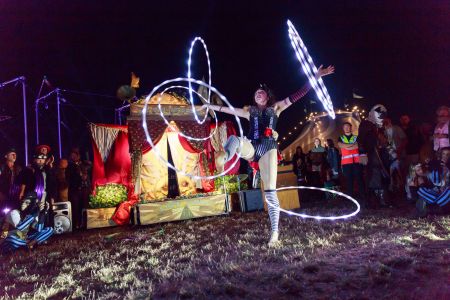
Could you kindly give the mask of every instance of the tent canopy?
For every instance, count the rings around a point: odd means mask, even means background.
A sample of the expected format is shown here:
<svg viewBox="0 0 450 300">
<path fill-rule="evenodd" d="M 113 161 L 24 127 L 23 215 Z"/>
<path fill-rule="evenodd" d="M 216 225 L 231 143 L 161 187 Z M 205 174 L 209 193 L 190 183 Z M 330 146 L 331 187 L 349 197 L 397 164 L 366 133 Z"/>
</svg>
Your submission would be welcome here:
<svg viewBox="0 0 450 300">
<path fill-rule="evenodd" d="M 282 155 L 287 162 L 291 160 L 297 146 L 301 147 L 305 153 L 312 149 L 314 144 L 314 139 L 319 138 L 324 146 L 327 139 L 332 139 L 336 143 L 339 137 L 342 133 L 342 127 L 345 122 L 351 123 L 355 134 L 357 134 L 358 127 L 360 122 L 360 118 L 358 112 L 336 112 L 336 119 L 331 119 L 326 113 L 316 116 L 314 116 L 312 120 L 308 121 L 296 139 L 292 143 L 282 150 Z"/>
</svg>

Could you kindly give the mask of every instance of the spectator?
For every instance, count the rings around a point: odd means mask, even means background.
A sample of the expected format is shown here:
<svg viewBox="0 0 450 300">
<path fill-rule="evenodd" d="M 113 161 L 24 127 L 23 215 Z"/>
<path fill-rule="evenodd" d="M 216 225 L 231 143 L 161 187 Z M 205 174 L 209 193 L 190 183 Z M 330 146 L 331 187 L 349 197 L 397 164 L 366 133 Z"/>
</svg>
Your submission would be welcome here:
<svg viewBox="0 0 450 300">
<path fill-rule="evenodd" d="M 307 164 L 306 163 L 306 156 L 303 152 L 302 147 L 298 146 L 297 145 L 295 154 L 293 156 L 292 160 L 293 166 L 293 170 L 295 174 L 297 177 L 297 181 L 298 185 L 305 185 L 306 181 Z"/>
<path fill-rule="evenodd" d="M 421 137 L 422 144 L 420 148 L 419 155 L 419 162 L 423 164 L 427 164 L 432 160 L 434 156 L 434 152 L 433 147 L 434 149 L 433 140 L 433 127 L 430 123 L 426 122 L 425 122 L 420 125 L 419 129 L 419 133 Z"/>
<path fill-rule="evenodd" d="M 338 179 L 339 175 L 339 153 L 338 149 L 334 146 L 334 143 L 332 139 L 327 139 L 326 144 L 327 142 L 326 152 L 326 156 L 329 167 L 331 171 L 331 179 L 334 180 Z"/>
<path fill-rule="evenodd" d="M 340 136 L 338 146 L 341 150 L 341 162 L 343 174 L 346 180 L 347 188 L 347 192 L 350 196 L 354 196 L 354 187 L 353 189 L 354 180 L 356 180 L 358 185 L 358 191 L 360 195 L 362 202 L 365 202 L 365 191 L 362 172 L 362 167 L 360 163 L 360 159 L 359 148 L 357 140 L 357 136 L 352 133 L 352 124 L 347 122 L 343 124 L 343 130 L 344 134 Z M 360 203 L 364 205 L 366 203 Z"/>
<path fill-rule="evenodd" d="M 417 125 L 412 123 L 409 115 L 405 114 L 400 117 L 400 123 L 401 127 L 406 135 L 407 139 L 406 150 L 406 160 L 405 158 L 406 166 L 404 167 L 408 168 L 412 164 L 416 165 L 419 161 L 419 154 L 420 148 L 423 143 Z"/>
<path fill-rule="evenodd" d="M 57 190 L 58 190 L 57 199 L 58 202 L 62 202 L 69 201 L 68 196 L 68 189 L 69 185 L 67 180 L 66 177 L 66 170 L 68 166 L 68 160 L 66 159 L 61 159 L 58 164 L 58 167 L 56 168 Z"/>
<path fill-rule="evenodd" d="M 405 166 L 405 158 L 406 154 L 405 150 L 407 143 L 407 138 L 403 130 L 398 126 L 392 124 L 391 118 L 385 118 L 383 122 L 388 143 L 388 147 L 390 162 L 389 172 L 391 180 L 390 185 L 390 191 L 399 190 L 404 182 L 403 177 L 404 179 L 406 173 Z"/>
<path fill-rule="evenodd" d="M 73 228 L 77 229 L 81 228 L 82 214 L 82 201 L 81 188 L 82 184 L 81 169 L 81 164 L 80 153 L 78 148 L 72 148 L 70 155 L 70 160 L 67 168 L 65 176 L 68 183 L 68 198 L 71 203 L 72 210 L 72 214 Z"/>
<path fill-rule="evenodd" d="M 434 151 L 438 151 L 443 148 L 450 147 L 449 138 L 449 126 L 450 114 L 449 107 L 445 106 L 441 106 L 436 110 L 437 123 L 434 132 L 433 138 L 434 148 L 433 146 Z"/>
<path fill-rule="evenodd" d="M 308 161 L 310 172 L 310 183 L 312 186 L 321 187 L 323 186 L 323 176 L 325 168 L 326 158 L 326 153 L 325 149 L 321 144 L 320 138 L 315 138 L 313 147 L 310 151 L 308 155 Z"/>
<path fill-rule="evenodd" d="M 427 205 L 431 205 L 436 204 L 442 207 L 446 205 L 450 202 L 450 172 L 448 167 L 450 163 L 450 147 L 441 148 L 439 158 L 431 162 L 425 172 L 422 169 L 422 173 L 426 173 L 426 178 L 424 178 L 423 182 L 419 187 L 417 193 L 418 196 L 416 206 L 418 216 L 422 217 L 427 214 Z M 421 173 L 417 172 L 418 177 Z"/>
<path fill-rule="evenodd" d="M 11 149 L 7 151 L 4 157 L 5 159 L 4 163 L 0 165 L 0 208 L 2 212 L 4 208 L 12 209 L 19 209 L 18 188 L 18 177 L 22 169 L 16 162 L 17 156 L 15 149 L 11 148 Z"/>
</svg>

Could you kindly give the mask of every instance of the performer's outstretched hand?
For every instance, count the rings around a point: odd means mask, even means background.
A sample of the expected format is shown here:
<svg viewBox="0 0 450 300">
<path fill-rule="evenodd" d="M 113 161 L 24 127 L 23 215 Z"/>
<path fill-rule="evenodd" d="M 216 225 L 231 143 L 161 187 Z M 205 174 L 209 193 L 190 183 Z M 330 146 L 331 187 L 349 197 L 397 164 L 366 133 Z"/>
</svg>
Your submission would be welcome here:
<svg viewBox="0 0 450 300">
<path fill-rule="evenodd" d="M 326 68 L 323 68 L 323 65 L 319 65 L 321 66 L 318 69 L 318 73 L 317 71 L 316 76 L 317 78 L 331 74 L 333 74 L 335 70 L 335 67 L 331 65 Z"/>
</svg>

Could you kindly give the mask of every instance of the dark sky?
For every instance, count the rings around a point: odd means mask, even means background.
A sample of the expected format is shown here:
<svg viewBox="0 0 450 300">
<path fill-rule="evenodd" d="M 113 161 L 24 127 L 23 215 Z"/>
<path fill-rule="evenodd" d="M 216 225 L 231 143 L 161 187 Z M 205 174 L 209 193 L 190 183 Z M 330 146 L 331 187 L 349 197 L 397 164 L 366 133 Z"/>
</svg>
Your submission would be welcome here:
<svg viewBox="0 0 450 300">
<path fill-rule="evenodd" d="M 235 106 L 249 104 L 257 83 L 264 82 L 273 88 L 279 97 L 286 97 L 306 81 L 289 42 L 286 24 L 288 17 L 294 23 L 317 64 L 335 64 L 337 73 L 324 79 L 336 107 L 342 107 L 345 98 L 351 96 L 352 89 L 356 88 L 369 99 L 366 106 L 379 102 L 385 104 L 394 116 L 405 111 L 417 118 L 432 115 L 437 105 L 448 104 L 450 97 L 448 81 L 450 74 L 450 1 L 191 1 L 0 1 L 0 82 L 22 75 L 27 77 L 30 112 L 43 75 L 47 75 L 52 84 L 62 88 L 113 95 L 120 85 L 128 83 L 130 70 L 136 72 L 141 78 L 140 94 L 148 93 L 155 85 L 166 79 L 186 75 L 187 52 L 191 41 L 196 35 L 204 38 L 210 51 L 213 74 L 213 85 L 226 95 Z M 121 106 L 118 99 L 64 95 L 69 102 L 79 106 L 77 111 L 69 107 L 65 108 L 64 117 L 69 128 L 83 127 L 87 120 L 98 122 L 112 122 L 113 116 L 112 107 Z M 14 140 L 22 134 L 22 128 L 14 124 L 21 122 L 20 108 L 21 100 L 18 88 L 9 87 L 0 92 L 0 114 L 10 114 L 15 118 L 0 124 L 6 144 L 15 144 L 20 149 L 21 141 Z M 303 115 L 303 104 L 298 104 L 285 113 L 280 123 L 280 130 L 284 131 Z M 42 122 L 47 129 L 47 141 L 54 144 L 54 115 L 51 106 Z M 201 48 L 196 48 L 194 76 L 201 78 L 206 63 Z M 71 140 L 65 143 L 67 148 L 80 142 L 86 136 L 72 134 Z M 31 114 L 29 122 L 34 125 L 34 118 Z M 30 142 L 34 141 L 34 135 L 30 135 Z M 92 105 L 98 108 L 81 107 Z"/>
</svg>

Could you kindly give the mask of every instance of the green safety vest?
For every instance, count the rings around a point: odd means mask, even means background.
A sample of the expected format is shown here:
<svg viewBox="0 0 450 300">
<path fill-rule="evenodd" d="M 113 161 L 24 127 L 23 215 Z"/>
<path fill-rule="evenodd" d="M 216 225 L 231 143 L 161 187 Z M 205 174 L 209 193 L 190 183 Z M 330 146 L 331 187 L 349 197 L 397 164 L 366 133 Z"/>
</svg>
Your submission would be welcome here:
<svg viewBox="0 0 450 300">
<path fill-rule="evenodd" d="M 352 135 L 350 138 L 350 139 L 345 135 L 341 135 L 343 136 L 340 136 L 341 141 L 346 144 L 354 144 L 356 142 L 357 138 L 357 136 L 356 135 Z"/>
</svg>

